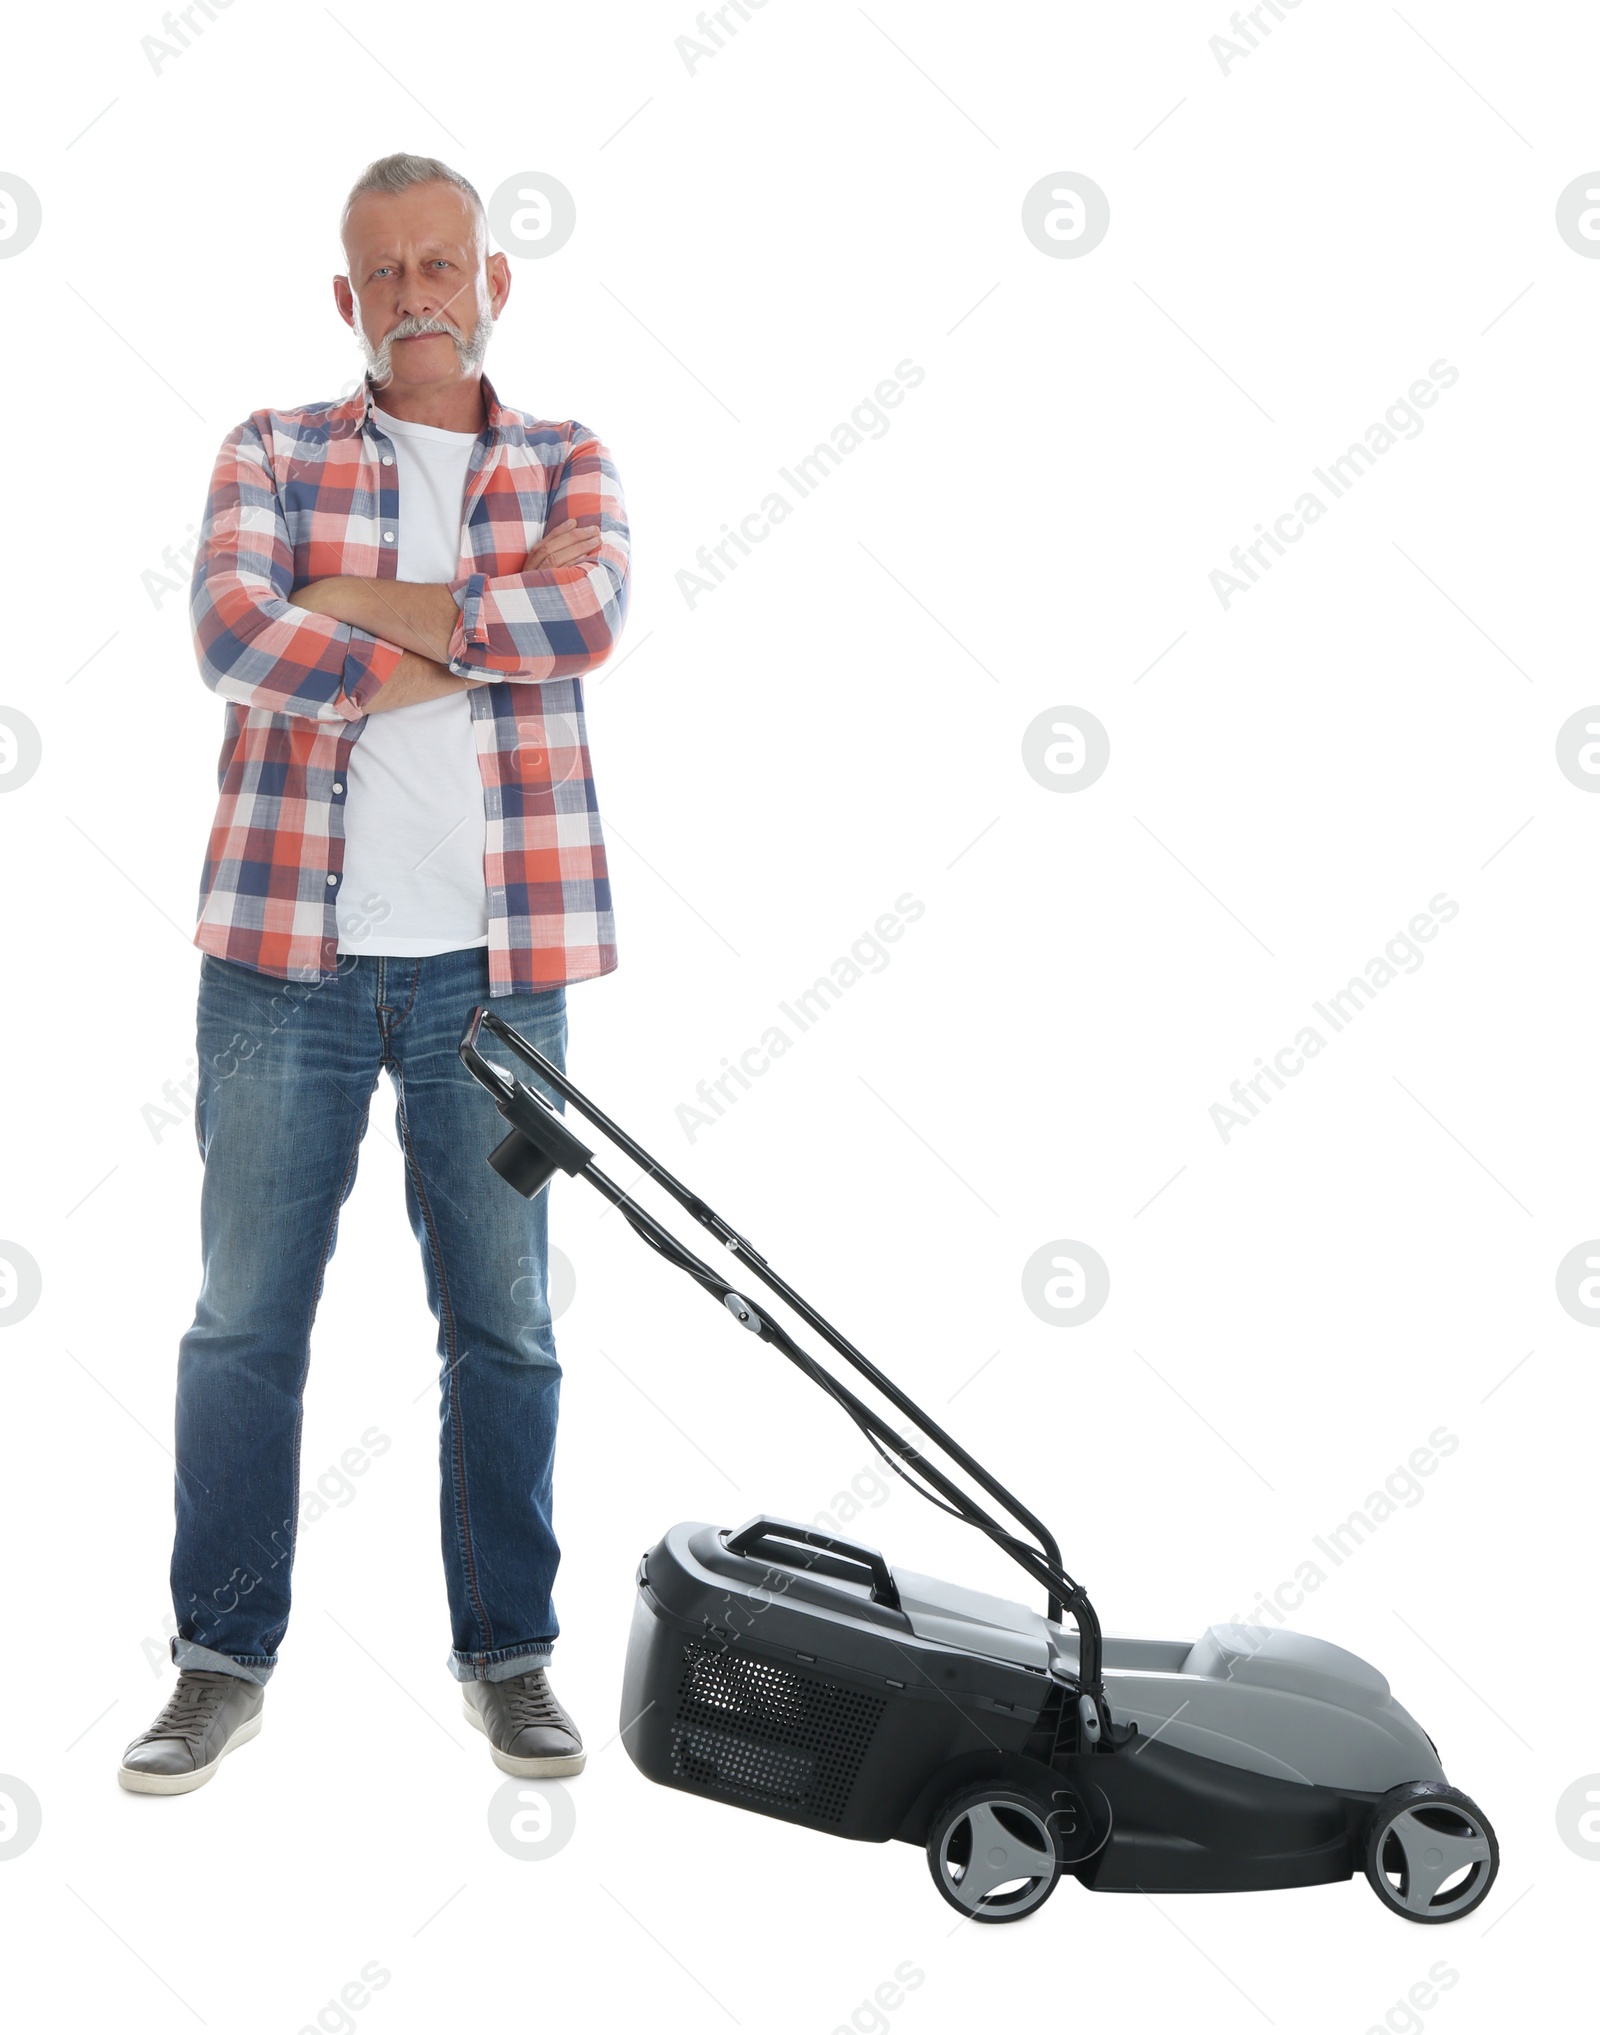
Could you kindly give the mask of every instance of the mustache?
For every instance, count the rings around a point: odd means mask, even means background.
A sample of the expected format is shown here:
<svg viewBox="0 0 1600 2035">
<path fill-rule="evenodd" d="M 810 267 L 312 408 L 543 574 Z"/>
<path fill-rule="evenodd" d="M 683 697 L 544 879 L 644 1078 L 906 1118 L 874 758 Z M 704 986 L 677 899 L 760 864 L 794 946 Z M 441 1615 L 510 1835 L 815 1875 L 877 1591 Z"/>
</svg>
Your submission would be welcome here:
<svg viewBox="0 0 1600 2035">
<path fill-rule="evenodd" d="M 455 345 L 463 370 L 477 366 L 482 360 L 493 319 L 482 312 L 472 334 L 465 334 L 449 320 L 439 316 L 408 315 L 400 319 L 376 347 L 361 334 L 362 346 L 367 351 L 372 379 L 381 387 L 393 377 L 392 353 L 396 343 L 410 337 L 438 334 L 449 337 Z"/>
<path fill-rule="evenodd" d="M 400 319 L 386 336 L 382 344 L 385 348 L 400 339 L 439 333 L 461 341 L 463 337 L 458 328 L 450 321 L 441 317 L 417 316 L 407 316 Z"/>
</svg>

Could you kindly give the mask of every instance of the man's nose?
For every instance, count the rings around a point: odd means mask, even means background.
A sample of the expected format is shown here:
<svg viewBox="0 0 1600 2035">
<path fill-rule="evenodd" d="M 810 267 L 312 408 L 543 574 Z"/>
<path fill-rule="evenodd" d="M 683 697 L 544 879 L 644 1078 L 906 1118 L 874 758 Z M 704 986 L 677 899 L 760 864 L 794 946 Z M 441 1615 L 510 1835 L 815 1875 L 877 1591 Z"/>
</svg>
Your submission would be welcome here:
<svg viewBox="0 0 1600 2035">
<path fill-rule="evenodd" d="M 411 316 L 426 317 L 439 315 L 441 303 L 441 295 L 436 286 L 438 280 L 419 273 L 404 275 L 396 300 L 397 315 L 403 317 Z"/>
</svg>

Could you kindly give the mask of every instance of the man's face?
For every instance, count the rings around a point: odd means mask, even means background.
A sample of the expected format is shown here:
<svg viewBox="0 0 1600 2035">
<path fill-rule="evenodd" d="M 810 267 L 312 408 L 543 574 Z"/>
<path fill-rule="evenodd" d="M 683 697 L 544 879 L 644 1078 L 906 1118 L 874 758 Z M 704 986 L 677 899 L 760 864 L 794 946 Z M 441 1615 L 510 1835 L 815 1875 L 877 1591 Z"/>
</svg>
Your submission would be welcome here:
<svg viewBox="0 0 1600 2035">
<path fill-rule="evenodd" d="M 470 199 L 452 184 L 437 182 L 414 186 L 398 194 L 367 192 L 352 206 L 343 236 L 349 276 L 334 278 L 338 310 L 355 331 L 379 388 L 410 392 L 469 379 L 479 373 L 495 320 L 509 290 L 509 266 L 503 254 L 485 255 Z"/>
</svg>

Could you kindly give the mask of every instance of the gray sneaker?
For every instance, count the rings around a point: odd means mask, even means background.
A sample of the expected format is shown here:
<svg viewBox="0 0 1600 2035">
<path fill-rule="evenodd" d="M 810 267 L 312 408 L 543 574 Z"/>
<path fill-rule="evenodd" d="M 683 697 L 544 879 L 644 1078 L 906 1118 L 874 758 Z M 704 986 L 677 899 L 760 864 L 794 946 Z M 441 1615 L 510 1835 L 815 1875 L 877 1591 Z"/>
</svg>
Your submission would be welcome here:
<svg viewBox="0 0 1600 2035">
<path fill-rule="evenodd" d="M 557 1700 L 542 1667 L 522 1675 L 498 1681 L 473 1680 L 463 1684 L 464 1713 L 470 1722 L 488 1737 L 493 1763 L 506 1773 L 526 1777 L 555 1777 L 573 1775 L 583 1770 L 586 1757 L 576 1725 Z"/>
<path fill-rule="evenodd" d="M 220 1672 L 183 1669 L 171 1697 L 148 1730 L 127 1747 L 117 1776 L 122 1787 L 130 1791 L 166 1795 L 192 1791 L 211 1779 L 224 1755 L 260 1732 L 264 1690 L 261 1685 Z"/>
</svg>

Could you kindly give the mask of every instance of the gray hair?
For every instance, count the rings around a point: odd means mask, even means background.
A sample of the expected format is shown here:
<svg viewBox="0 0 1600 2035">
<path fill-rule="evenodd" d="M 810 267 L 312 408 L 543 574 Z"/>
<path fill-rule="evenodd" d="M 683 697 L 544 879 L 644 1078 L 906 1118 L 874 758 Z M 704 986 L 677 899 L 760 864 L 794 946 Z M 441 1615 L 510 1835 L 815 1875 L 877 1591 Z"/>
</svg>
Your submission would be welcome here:
<svg viewBox="0 0 1600 2035">
<path fill-rule="evenodd" d="M 483 202 L 477 190 L 463 174 L 436 158 L 409 153 L 396 153 L 375 160 L 368 165 L 349 192 L 340 215 L 339 234 L 343 242 L 350 212 L 357 199 L 368 193 L 396 194 L 421 184 L 443 182 L 454 185 L 468 197 L 475 215 L 480 245 L 485 244 L 488 236 L 487 218 Z"/>
</svg>

